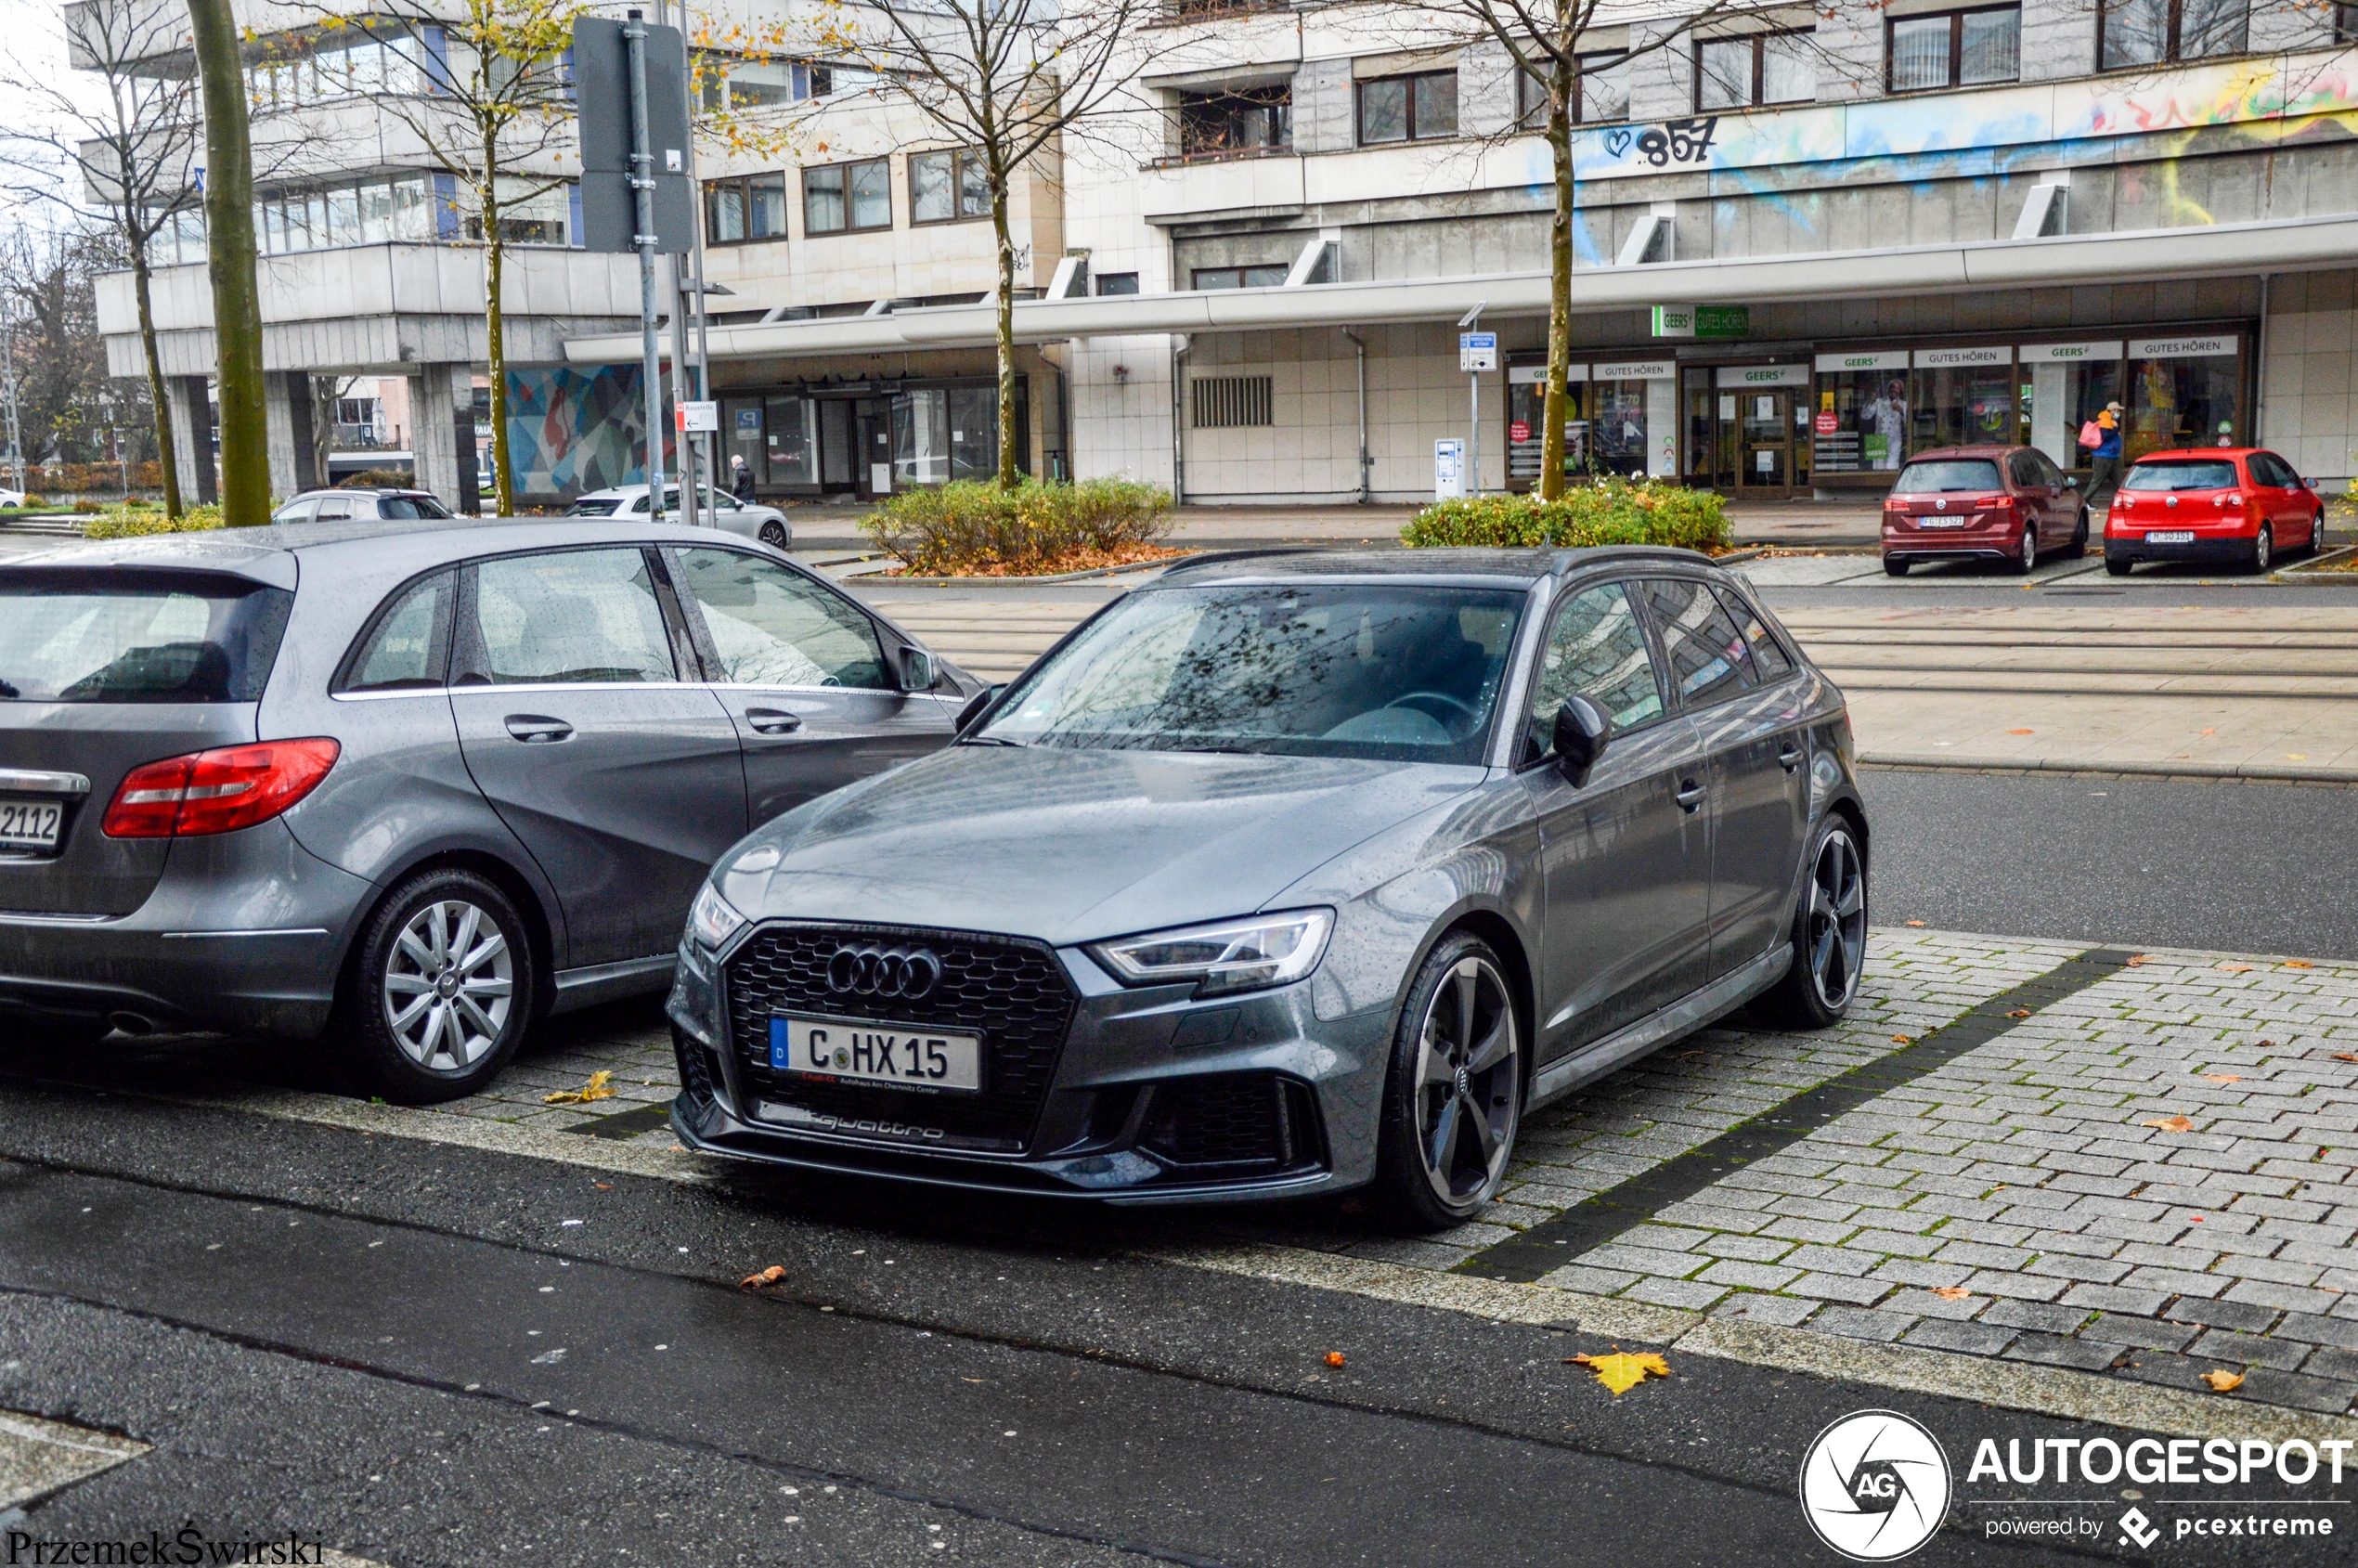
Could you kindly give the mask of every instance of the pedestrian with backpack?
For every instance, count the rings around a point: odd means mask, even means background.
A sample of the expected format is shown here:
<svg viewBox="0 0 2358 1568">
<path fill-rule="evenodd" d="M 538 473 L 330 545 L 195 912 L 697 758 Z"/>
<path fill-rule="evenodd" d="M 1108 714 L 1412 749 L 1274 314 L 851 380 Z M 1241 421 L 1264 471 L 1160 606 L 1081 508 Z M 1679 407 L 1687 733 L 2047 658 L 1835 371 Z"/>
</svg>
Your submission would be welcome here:
<svg viewBox="0 0 2358 1568">
<path fill-rule="evenodd" d="M 2090 449 L 2092 461 L 2087 494 L 2092 509 L 2101 510 L 2101 504 L 2108 504 L 2108 498 L 2119 486 L 2122 470 L 2123 407 L 2118 400 L 2109 402 L 2096 418 L 2085 423 L 2079 435 L 2079 445 Z"/>
</svg>

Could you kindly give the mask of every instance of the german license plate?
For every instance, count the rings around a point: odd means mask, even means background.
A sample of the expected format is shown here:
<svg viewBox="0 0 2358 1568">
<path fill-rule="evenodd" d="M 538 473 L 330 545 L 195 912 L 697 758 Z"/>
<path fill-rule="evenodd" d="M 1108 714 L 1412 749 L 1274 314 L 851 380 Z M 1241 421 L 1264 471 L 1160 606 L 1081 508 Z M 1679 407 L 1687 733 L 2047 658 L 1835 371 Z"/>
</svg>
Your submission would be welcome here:
<svg viewBox="0 0 2358 1568">
<path fill-rule="evenodd" d="M 2172 531 L 2150 531 L 2144 537 L 2145 542 L 2152 544 L 2187 544 L 2193 542 L 2195 535 L 2189 530 Z"/>
<path fill-rule="evenodd" d="M 1924 517 L 1917 519 L 1917 525 L 1921 528 L 1960 528 L 1964 526 L 1966 519 L 1960 517 Z"/>
<path fill-rule="evenodd" d="M 0 850 L 53 850 L 58 845 L 64 808 L 54 802 L 13 800 L 0 800 Z"/>
<path fill-rule="evenodd" d="M 916 1029 L 901 1024 L 786 1015 L 771 1019 L 771 1066 L 775 1069 L 901 1087 L 975 1093 L 981 1090 L 981 1038 L 976 1034 Z"/>
</svg>

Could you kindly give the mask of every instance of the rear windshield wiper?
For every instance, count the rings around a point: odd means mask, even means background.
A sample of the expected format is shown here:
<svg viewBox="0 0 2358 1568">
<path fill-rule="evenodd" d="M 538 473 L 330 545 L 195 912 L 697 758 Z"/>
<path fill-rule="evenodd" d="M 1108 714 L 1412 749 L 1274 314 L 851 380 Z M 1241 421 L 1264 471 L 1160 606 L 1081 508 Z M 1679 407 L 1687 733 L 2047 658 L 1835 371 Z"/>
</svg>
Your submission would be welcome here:
<svg viewBox="0 0 2358 1568">
<path fill-rule="evenodd" d="M 0 680 L 0 698 L 12 700 L 19 698 L 21 693 L 19 688 L 4 680 Z"/>
</svg>

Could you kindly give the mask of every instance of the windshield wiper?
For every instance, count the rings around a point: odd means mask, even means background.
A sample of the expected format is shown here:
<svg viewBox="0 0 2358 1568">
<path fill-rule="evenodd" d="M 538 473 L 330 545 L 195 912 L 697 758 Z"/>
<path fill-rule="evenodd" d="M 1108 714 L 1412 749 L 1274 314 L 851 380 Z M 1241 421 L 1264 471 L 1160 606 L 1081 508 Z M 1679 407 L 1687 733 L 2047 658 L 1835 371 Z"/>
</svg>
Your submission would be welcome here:
<svg viewBox="0 0 2358 1568">
<path fill-rule="evenodd" d="M 952 744 L 966 745 L 986 745 L 1022 748 L 1028 744 L 1001 737 L 983 735 L 972 735 L 960 738 Z"/>
<path fill-rule="evenodd" d="M 4 680 L 0 680 L 0 698 L 14 700 L 19 698 L 21 693 L 19 688 Z"/>
</svg>

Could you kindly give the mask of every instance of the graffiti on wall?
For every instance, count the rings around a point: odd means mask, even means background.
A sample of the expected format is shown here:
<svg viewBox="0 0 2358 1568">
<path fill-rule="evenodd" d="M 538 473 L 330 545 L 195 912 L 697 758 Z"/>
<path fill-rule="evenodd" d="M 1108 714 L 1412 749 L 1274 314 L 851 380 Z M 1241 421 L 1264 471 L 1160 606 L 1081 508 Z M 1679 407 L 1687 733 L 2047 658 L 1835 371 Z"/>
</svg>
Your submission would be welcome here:
<svg viewBox="0 0 2358 1568">
<path fill-rule="evenodd" d="M 2246 124 L 2278 135 L 2285 123 L 2358 111 L 2358 52 L 2279 56 L 2148 73 L 1930 96 L 1703 117 L 1593 130 L 1575 138 L 1575 177 L 1584 182 L 1677 171 L 1722 172 L 1811 162 L 1927 155 L 2079 139 Z M 1544 180 L 1545 146 L 1534 155 Z"/>
<path fill-rule="evenodd" d="M 588 492 L 646 480 L 640 460 L 644 421 L 641 369 L 634 366 L 610 366 L 592 371 L 558 368 L 515 369 L 508 372 L 510 450 L 515 492 L 537 499 L 570 499 Z"/>
</svg>

